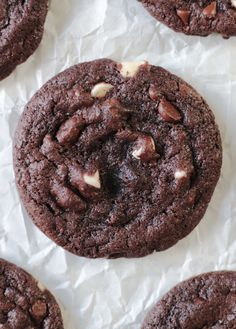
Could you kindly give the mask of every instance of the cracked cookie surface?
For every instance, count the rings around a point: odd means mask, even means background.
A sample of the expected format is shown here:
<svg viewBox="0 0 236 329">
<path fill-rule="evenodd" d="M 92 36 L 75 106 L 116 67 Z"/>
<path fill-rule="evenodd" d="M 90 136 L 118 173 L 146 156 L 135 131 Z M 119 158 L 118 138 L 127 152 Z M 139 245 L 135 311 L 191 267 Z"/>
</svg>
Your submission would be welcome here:
<svg viewBox="0 0 236 329">
<path fill-rule="evenodd" d="M 176 328 L 187 329 L 223 329 L 236 328 L 236 310 L 235 306 L 236 300 L 236 272 L 226 272 L 213 272 L 197 276 L 181 283 L 168 292 L 157 304 L 150 312 L 147 316 L 142 326 L 142 329 L 172 329 Z"/>
<path fill-rule="evenodd" d="M 25 61 L 37 48 L 41 40 L 43 33 L 43 28 L 47 12 L 48 0 L 20 0 L 0 0 L 0 80 L 8 76 L 15 68 L 19 64 Z"/>
<path fill-rule="evenodd" d="M 49 291 L 47 290 L 29 274 L 22 269 L 0 258 L 0 328 L 5 329 L 63 329 L 61 313 L 56 301 Z"/>
<path fill-rule="evenodd" d="M 236 36 L 236 0 L 219 0 L 215 1 L 209 0 L 178 0 L 180 1 L 172 0 L 139 0 L 155 18 L 174 30 L 178 32 L 184 32 L 185 34 L 194 35 L 206 36 L 212 33 L 218 33 L 227 38 L 231 36 Z"/>
<path fill-rule="evenodd" d="M 56 76 L 42 87 L 27 105 L 21 119 L 15 136 L 14 155 L 14 163 L 17 185 L 25 207 L 36 225 L 56 243 L 75 254 L 88 257 L 138 257 L 146 255 L 155 250 L 163 250 L 173 245 L 193 230 L 203 216 L 210 200 L 220 173 L 222 157 L 220 136 L 212 113 L 205 101 L 184 81 L 160 67 L 156 67 L 144 62 L 119 64 L 111 60 L 103 59 L 74 66 Z"/>
</svg>

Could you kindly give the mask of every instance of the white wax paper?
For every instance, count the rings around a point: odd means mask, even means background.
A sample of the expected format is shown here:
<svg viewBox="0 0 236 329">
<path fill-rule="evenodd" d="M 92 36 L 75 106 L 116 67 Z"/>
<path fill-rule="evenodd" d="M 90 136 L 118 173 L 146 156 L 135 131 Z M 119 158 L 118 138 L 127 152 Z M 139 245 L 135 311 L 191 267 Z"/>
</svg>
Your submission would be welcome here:
<svg viewBox="0 0 236 329">
<path fill-rule="evenodd" d="M 152 18 L 137 0 L 51 0 L 43 40 L 35 54 L 25 63 L 17 68 L 11 76 L 0 83 L 0 256 L 19 265 L 31 273 L 48 287 L 64 307 L 63 315 L 66 329 L 138 329 L 142 321 L 148 311 L 161 296 L 181 280 L 206 271 L 225 269 L 236 270 L 236 100 L 236 37 L 226 41 L 216 34 L 207 38 L 191 37 L 175 33 Z M 142 259 L 90 260 L 72 255 L 54 244 L 35 227 L 27 215 L 21 203 L 16 189 L 12 163 L 12 144 L 15 127 L 25 104 L 42 84 L 59 72 L 76 63 L 91 60 L 106 57 L 119 61 L 146 60 L 155 65 L 160 65 L 182 77 L 196 88 L 205 98 L 213 109 L 220 128 L 223 142 L 224 158 L 221 177 L 205 217 L 198 226 L 189 236 L 167 251 L 153 254 Z"/>
</svg>

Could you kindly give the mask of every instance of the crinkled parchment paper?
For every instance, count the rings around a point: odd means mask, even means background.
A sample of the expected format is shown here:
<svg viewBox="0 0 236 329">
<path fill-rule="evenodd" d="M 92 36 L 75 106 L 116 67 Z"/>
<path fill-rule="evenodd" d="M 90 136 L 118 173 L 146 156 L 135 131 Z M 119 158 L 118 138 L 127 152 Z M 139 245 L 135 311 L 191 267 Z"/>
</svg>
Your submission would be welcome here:
<svg viewBox="0 0 236 329">
<path fill-rule="evenodd" d="M 236 103 L 236 37 L 226 41 L 216 35 L 207 38 L 189 37 L 174 32 L 157 22 L 146 11 L 137 0 L 51 0 L 43 41 L 35 54 L 25 63 L 16 69 L 12 75 L 0 83 L 0 256 L 21 266 L 38 278 L 51 290 L 64 307 L 65 329 L 131 329 L 138 328 L 148 310 L 167 290 L 180 281 L 193 275 L 206 271 L 224 269 L 236 269 Z M 211 203 L 205 216 L 198 227 L 186 238 L 167 251 L 153 254 L 142 259 L 90 260 L 74 256 L 57 246 L 40 232 L 32 223 L 21 204 L 15 185 L 12 162 L 12 143 L 15 127 L 24 106 L 37 89 L 50 78 L 73 64 L 102 57 L 106 57 L 121 61 L 144 59 L 155 65 L 161 65 L 180 76 L 195 87 L 205 98 L 213 109 L 220 128 L 223 141 L 224 159 L 222 174 Z"/>
</svg>

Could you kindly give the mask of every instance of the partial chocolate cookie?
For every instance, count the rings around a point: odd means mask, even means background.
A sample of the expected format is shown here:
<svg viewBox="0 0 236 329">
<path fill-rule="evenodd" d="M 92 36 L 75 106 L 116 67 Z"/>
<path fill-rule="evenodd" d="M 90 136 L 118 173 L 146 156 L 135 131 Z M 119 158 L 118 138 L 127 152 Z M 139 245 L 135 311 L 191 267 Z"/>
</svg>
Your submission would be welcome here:
<svg viewBox="0 0 236 329">
<path fill-rule="evenodd" d="M 48 0 L 29 0 L 25 1 L 13 0 L 0 0 L 0 80 L 8 76 L 15 68 L 19 64 L 25 61 L 37 48 L 42 38 L 43 32 L 43 28 L 47 12 L 47 8 Z"/>
<path fill-rule="evenodd" d="M 140 0 L 143 4 L 155 18 L 174 30 L 178 32 L 182 32 L 189 35 L 193 35 L 206 36 L 212 33 L 221 33 L 225 39 L 231 36 L 236 36 L 236 0 L 219 0 L 215 1 L 209 0 L 178 0 L 180 1 L 172 0 Z"/>
<path fill-rule="evenodd" d="M 145 62 L 120 64 L 104 59 L 77 65 L 63 72 L 48 82 L 39 90 L 26 107 L 19 124 L 15 138 L 14 157 L 16 180 L 24 205 L 38 227 L 58 244 L 75 254 L 90 257 L 137 257 L 146 255 L 155 250 L 163 250 L 171 246 L 188 234 L 199 223 L 205 212 L 220 174 L 221 162 L 221 144 L 219 132 L 212 113 L 205 101 L 185 82 L 162 68 L 149 65 Z"/>
<path fill-rule="evenodd" d="M 29 274 L 22 269 L 0 258 L 0 328 L 7 329 L 63 329 L 63 324 L 60 309 L 51 293 L 47 290 Z"/>
<path fill-rule="evenodd" d="M 168 292 L 157 304 L 151 311 L 146 318 L 141 329 L 195 329 L 199 328 L 206 329 L 223 329 L 236 328 L 236 272 L 212 272 L 195 277 L 181 283 Z"/>
</svg>

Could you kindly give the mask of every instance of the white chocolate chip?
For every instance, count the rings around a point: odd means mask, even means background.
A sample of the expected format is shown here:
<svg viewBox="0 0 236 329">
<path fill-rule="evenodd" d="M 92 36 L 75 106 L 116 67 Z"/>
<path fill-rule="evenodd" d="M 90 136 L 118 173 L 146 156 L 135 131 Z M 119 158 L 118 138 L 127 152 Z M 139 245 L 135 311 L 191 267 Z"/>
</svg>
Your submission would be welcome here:
<svg viewBox="0 0 236 329">
<path fill-rule="evenodd" d="M 101 98 L 105 97 L 105 96 L 109 90 L 110 90 L 114 87 L 111 84 L 102 82 L 97 84 L 96 84 L 91 91 L 91 96 L 95 98 Z"/>
<path fill-rule="evenodd" d="M 187 175 L 186 171 L 182 170 L 177 170 L 174 175 L 177 180 L 181 179 L 185 177 L 187 177 Z"/>
<path fill-rule="evenodd" d="M 143 61 L 139 61 L 141 62 L 124 62 L 119 65 L 121 65 L 120 72 L 123 77 L 127 78 L 134 77 L 135 75 L 138 71 L 140 66 L 144 65 L 147 62 Z"/>
<path fill-rule="evenodd" d="M 236 0 L 231 0 L 232 6 L 236 8 Z"/>
<path fill-rule="evenodd" d="M 46 288 L 40 281 L 38 281 L 37 285 L 39 289 L 43 292 L 47 289 Z"/>
<path fill-rule="evenodd" d="M 139 149 L 135 150 L 132 152 L 132 156 L 137 159 L 140 159 L 141 154 L 142 155 L 144 148 L 141 146 Z"/>
<path fill-rule="evenodd" d="M 132 156 L 137 159 L 141 159 L 144 154 L 148 151 L 154 152 L 156 148 L 155 147 L 155 143 L 152 137 L 147 137 L 145 138 L 141 138 L 139 141 L 139 143 L 140 147 L 134 149 L 132 153 Z"/>
<path fill-rule="evenodd" d="M 98 189 L 102 188 L 101 187 L 101 185 L 99 171 L 97 170 L 94 174 L 90 175 L 89 174 L 85 174 L 84 173 L 83 178 L 86 184 L 90 185 Z"/>
</svg>

